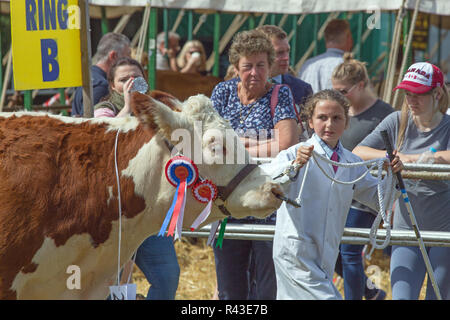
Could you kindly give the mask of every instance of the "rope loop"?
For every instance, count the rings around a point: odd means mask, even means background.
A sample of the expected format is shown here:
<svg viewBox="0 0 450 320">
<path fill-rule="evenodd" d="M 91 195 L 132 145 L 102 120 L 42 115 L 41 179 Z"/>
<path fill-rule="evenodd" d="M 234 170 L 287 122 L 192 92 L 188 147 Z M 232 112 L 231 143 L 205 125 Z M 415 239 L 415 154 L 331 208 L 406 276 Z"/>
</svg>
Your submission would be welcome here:
<svg viewBox="0 0 450 320">
<path fill-rule="evenodd" d="M 387 170 L 386 181 L 386 189 L 383 191 L 383 178 L 382 180 L 383 163 L 389 159 L 384 158 L 380 158 L 359 162 L 349 163 L 337 162 L 329 159 L 313 150 L 312 157 L 315 162 L 324 175 L 333 182 L 345 185 L 352 185 L 363 179 L 370 171 L 376 167 L 378 168 L 377 179 L 377 191 L 379 203 L 379 212 L 371 228 L 369 235 L 371 250 L 366 256 L 369 261 L 374 249 L 384 249 L 389 244 L 391 236 L 391 220 L 393 203 L 395 199 L 394 194 L 395 185 L 391 168 L 389 166 Z M 368 168 L 361 176 L 352 181 L 340 181 L 329 175 L 321 165 L 318 158 L 326 163 L 340 167 L 347 168 L 359 167 L 364 166 Z M 308 161 L 305 167 L 305 171 L 296 202 L 301 205 L 303 191 L 307 175 L 308 174 L 310 161 Z M 377 233 L 381 220 L 383 221 L 383 226 L 386 230 L 386 237 L 381 245 L 377 245 Z M 286 173 L 296 169 L 292 165 L 285 170 Z"/>
</svg>

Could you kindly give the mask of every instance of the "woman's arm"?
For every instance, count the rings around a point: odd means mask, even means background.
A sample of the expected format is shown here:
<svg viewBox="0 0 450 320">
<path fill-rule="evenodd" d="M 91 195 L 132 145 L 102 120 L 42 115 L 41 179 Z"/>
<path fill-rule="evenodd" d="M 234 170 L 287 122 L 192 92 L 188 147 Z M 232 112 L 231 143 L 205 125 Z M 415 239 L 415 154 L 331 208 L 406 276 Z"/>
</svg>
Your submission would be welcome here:
<svg viewBox="0 0 450 320">
<path fill-rule="evenodd" d="M 356 146 L 352 152 L 360 157 L 364 160 L 368 160 L 376 158 L 384 157 L 387 151 L 383 150 L 375 149 L 370 147 L 364 146 Z M 437 151 L 434 156 L 434 163 L 441 164 L 450 164 L 450 150 L 446 150 L 444 151 Z M 399 152 L 398 155 L 400 159 L 403 163 L 413 163 L 417 162 L 418 158 L 420 157 L 421 153 L 417 154 L 404 154 Z"/>
<path fill-rule="evenodd" d="M 386 150 L 382 150 L 369 147 L 365 146 L 356 146 L 353 150 L 352 152 L 364 160 L 368 160 L 385 157 L 386 153 Z"/>
<path fill-rule="evenodd" d="M 299 138 L 297 124 L 294 119 L 285 119 L 280 121 L 274 126 L 275 132 L 275 136 L 270 139 L 266 140 L 259 140 L 248 138 L 241 138 L 241 139 L 250 155 L 254 157 L 274 157 L 282 150 L 284 150 L 295 144 L 299 142 Z"/>
<path fill-rule="evenodd" d="M 433 163 L 444 164 L 450 164 L 450 150 L 447 150 L 443 151 L 437 151 L 435 154 L 434 159 L 435 157 L 435 162 Z"/>
</svg>

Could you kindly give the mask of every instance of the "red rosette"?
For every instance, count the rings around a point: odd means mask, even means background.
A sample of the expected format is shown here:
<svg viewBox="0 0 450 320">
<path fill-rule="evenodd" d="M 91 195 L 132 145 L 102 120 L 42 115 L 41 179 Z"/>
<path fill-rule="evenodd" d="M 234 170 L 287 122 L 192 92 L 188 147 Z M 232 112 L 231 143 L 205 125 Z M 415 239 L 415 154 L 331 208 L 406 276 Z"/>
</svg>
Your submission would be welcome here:
<svg viewBox="0 0 450 320">
<path fill-rule="evenodd" d="M 180 184 L 181 181 L 186 180 L 188 188 L 192 186 L 197 180 L 198 176 L 198 169 L 192 160 L 184 156 L 175 156 L 169 160 L 166 164 L 165 169 L 165 174 L 168 181 L 175 187 Z"/>
<path fill-rule="evenodd" d="M 192 191 L 194 198 L 200 202 L 204 203 L 208 203 L 210 200 L 214 200 L 213 201 L 217 198 L 218 192 L 217 188 L 215 184 L 209 180 L 204 180 L 197 182 L 192 189 Z"/>
</svg>

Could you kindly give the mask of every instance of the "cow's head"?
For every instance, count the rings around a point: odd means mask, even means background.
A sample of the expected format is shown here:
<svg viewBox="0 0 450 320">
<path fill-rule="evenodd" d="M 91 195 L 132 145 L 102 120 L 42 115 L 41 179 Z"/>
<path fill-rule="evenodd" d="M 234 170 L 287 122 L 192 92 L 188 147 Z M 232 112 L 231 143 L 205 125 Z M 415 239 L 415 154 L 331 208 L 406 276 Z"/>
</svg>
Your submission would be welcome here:
<svg viewBox="0 0 450 320">
<path fill-rule="evenodd" d="M 172 99 L 168 102 L 169 106 L 148 96 L 133 92 L 132 101 L 132 107 L 134 113 L 144 125 L 153 130 L 157 130 L 160 135 L 176 146 L 172 151 L 173 156 L 179 151 L 185 156 L 191 158 L 198 167 L 200 176 L 213 182 L 218 186 L 226 187 L 232 179 L 238 175 L 251 161 L 251 157 L 228 122 L 221 117 L 212 106 L 210 99 L 203 95 L 192 96 L 183 103 Z M 279 185 L 274 183 L 269 176 L 256 165 L 244 179 L 232 190 L 224 204 L 233 217 L 240 218 L 251 215 L 262 218 L 272 213 L 280 206 L 281 202 L 273 195 L 272 190 L 280 191 Z M 216 207 L 224 203 L 219 198 L 212 210 L 211 219 L 224 218 L 224 214 Z"/>
</svg>

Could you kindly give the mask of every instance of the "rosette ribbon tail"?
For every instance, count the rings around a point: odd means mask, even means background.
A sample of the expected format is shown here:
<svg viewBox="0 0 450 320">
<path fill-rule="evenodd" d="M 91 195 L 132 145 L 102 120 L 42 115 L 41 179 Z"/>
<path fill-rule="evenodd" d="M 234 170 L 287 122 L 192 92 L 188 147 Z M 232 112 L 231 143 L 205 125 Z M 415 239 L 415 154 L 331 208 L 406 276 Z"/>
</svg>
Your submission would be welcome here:
<svg viewBox="0 0 450 320">
<path fill-rule="evenodd" d="M 175 206 L 177 202 L 177 196 L 180 186 L 181 185 L 178 185 L 175 192 L 175 196 L 174 197 L 170 208 L 167 213 L 162 225 L 158 234 L 158 236 L 164 236 L 167 228 L 171 219 L 172 215 L 174 211 Z"/>
<path fill-rule="evenodd" d="M 210 200 L 206 206 L 199 215 L 193 223 L 190 228 L 191 228 L 191 231 L 193 231 L 198 228 L 198 226 L 202 223 L 207 219 L 211 212 L 212 202 L 212 200 Z"/>
<path fill-rule="evenodd" d="M 184 215 L 185 200 L 186 192 L 186 180 L 182 180 L 179 186 L 178 191 L 175 196 L 177 197 L 176 203 L 174 209 L 169 227 L 167 236 L 172 236 L 174 235 L 174 231 L 179 217 Z"/>
</svg>

